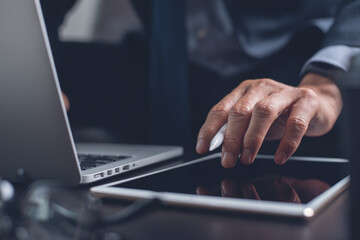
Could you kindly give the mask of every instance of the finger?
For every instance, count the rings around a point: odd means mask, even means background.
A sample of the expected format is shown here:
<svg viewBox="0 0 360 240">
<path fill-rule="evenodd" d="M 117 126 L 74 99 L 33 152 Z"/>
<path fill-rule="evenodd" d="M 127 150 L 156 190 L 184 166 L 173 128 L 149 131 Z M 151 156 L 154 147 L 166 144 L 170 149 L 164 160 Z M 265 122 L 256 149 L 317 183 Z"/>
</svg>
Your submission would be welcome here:
<svg viewBox="0 0 360 240">
<path fill-rule="evenodd" d="M 196 189 L 196 194 L 199 195 L 217 196 L 221 196 L 221 191 L 218 184 L 213 186 L 198 186 Z"/>
<path fill-rule="evenodd" d="M 243 142 L 243 148 L 241 153 L 240 162 L 244 164 L 250 164 L 254 161 L 255 157 L 259 150 L 271 126 L 274 122 L 281 114 L 284 110 L 288 108 L 293 102 L 297 100 L 298 96 L 292 91 L 286 90 L 285 90 L 272 94 L 260 101 L 255 105 L 248 128 L 245 134 Z"/>
<path fill-rule="evenodd" d="M 243 198 L 248 199 L 250 199 L 261 200 L 257 191 L 254 185 L 250 183 L 243 183 L 240 188 Z"/>
<path fill-rule="evenodd" d="M 305 180 L 301 179 L 295 179 L 292 183 L 288 181 L 287 181 L 295 190 L 299 196 L 303 203 L 304 202 L 308 202 L 310 201 L 324 192 L 330 188 L 329 184 L 321 180 L 315 179 L 309 179 Z"/>
<path fill-rule="evenodd" d="M 265 135 L 265 140 L 280 140 L 284 133 L 286 125 L 286 122 L 290 113 L 290 109 L 288 108 L 287 107 L 281 114 L 274 122 L 271 126 L 266 136 Z"/>
<path fill-rule="evenodd" d="M 227 122 L 228 116 L 230 111 L 232 107 L 241 97 L 245 93 L 246 89 L 246 85 L 241 84 L 229 94 L 223 98 L 220 102 L 213 107 L 210 111 L 205 122 L 201 128 L 198 135 L 196 149 L 197 153 L 202 154 L 206 153 L 208 151 L 211 139 L 212 139 L 222 126 L 223 124 Z"/>
<path fill-rule="evenodd" d="M 312 101 L 310 101 L 306 98 L 301 98 L 293 105 L 291 111 L 287 120 L 284 134 L 280 142 L 279 146 L 275 155 L 275 162 L 278 164 L 284 164 L 293 153 L 295 152 L 299 145 L 308 128 L 309 124 L 311 120 L 314 116 L 316 109 Z"/>
<path fill-rule="evenodd" d="M 299 203 L 301 202 L 299 197 L 295 190 L 289 183 L 284 180 L 286 179 L 278 178 L 274 180 L 274 183 L 278 197 L 279 200 L 284 202 Z"/>
<path fill-rule="evenodd" d="M 240 196 L 237 185 L 234 181 L 227 179 L 226 179 L 221 182 L 221 192 L 223 197 L 230 197 L 239 198 Z"/>
<path fill-rule="evenodd" d="M 196 189 L 196 194 L 199 195 L 206 195 L 210 196 L 211 195 L 207 188 L 202 186 L 198 186 Z"/>
<path fill-rule="evenodd" d="M 228 119 L 228 124 L 224 139 L 222 153 L 222 163 L 223 167 L 228 168 L 234 167 L 237 161 L 241 148 L 244 136 L 249 124 L 252 112 L 256 103 L 258 102 L 269 94 L 269 91 L 260 91 L 255 88 L 255 89 L 247 91 L 241 99 L 233 106 L 230 112 Z"/>
</svg>

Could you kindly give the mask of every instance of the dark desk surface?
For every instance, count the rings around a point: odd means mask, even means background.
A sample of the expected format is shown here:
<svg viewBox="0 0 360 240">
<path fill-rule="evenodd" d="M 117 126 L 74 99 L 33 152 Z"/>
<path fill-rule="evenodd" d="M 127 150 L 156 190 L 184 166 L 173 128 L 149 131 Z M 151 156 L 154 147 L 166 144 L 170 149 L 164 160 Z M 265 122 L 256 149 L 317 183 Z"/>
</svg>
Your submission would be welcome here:
<svg viewBox="0 0 360 240">
<path fill-rule="evenodd" d="M 274 239 L 304 239 L 308 240 L 313 239 L 324 239 L 328 240 L 335 239 L 349 239 L 348 227 L 348 219 L 347 209 L 349 196 L 348 191 L 340 196 L 315 218 L 308 222 L 294 221 L 290 221 L 287 219 L 279 219 L 263 218 L 256 216 L 237 214 L 221 214 L 217 212 L 193 211 L 188 209 L 172 208 L 161 208 L 150 212 L 137 219 L 113 228 L 114 231 L 118 230 L 129 239 L 204 239 L 208 240 L 213 239 L 265 239 L 269 240 Z M 109 210 L 118 208 L 115 203 L 109 203 L 105 206 Z"/>
<path fill-rule="evenodd" d="M 204 239 L 208 240 L 215 239 L 265 239 L 269 240 L 274 239 L 304 239 L 308 240 L 313 239 L 324 239 L 329 240 L 334 239 L 349 239 L 348 222 L 349 191 L 347 190 L 338 197 L 317 216 L 309 221 L 296 220 L 296 221 L 286 218 L 276 218 L 240 213 L 223 213 L 218 211 L 198 210 L 186 208 L 163 206 L 159 206 L 123 223 L 103 228 L 103 230 L 119 233 L 126 239 L 170 239 L 174 240 L 179 239 Z M 36 237 L 32 239 L 49 239 L 54 240 L 61 239 L 85 239 L 71 234 L 65 238 L 61 232 L 56 230 L 57 226 L 49 226 L 51 230 L 37 229 L 29 231 Z M 101 212 L 105 215 L 116 212 L 124 208 L 128 203 L 122 201 L 112 200 L 104 200 Z M 71 193 L 61 196 L 69 203 L 75 199 L 79 199 L 76 195 L 82 195 L 87 192 L 91 186 L 82 186 L 71 190 Z M 110 179 L 110 181 L 119 180 L 118 179 Z M 146 169 L 142 171 L 147 171 L 150 169 Z"/>
</svg>

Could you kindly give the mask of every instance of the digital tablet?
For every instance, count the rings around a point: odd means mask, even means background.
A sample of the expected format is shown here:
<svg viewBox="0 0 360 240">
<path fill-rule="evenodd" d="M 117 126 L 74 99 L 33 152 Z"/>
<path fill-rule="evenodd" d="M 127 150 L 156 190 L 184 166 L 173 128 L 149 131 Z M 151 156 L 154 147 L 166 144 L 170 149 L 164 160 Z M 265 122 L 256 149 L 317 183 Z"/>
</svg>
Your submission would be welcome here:
<svg viewBox="0 0 360 240">
<path fill-rule="evenodd" d="M 291 217 L 310 218 L 317 214 L 322 208 L 328 204 L 349 185 L 349 165 L 347 160 L 330 158 L 300 157 L 293 157 L 285 164 L 280 166 L 274 163 L 274 156 L 258 155 L 254 163 L 248 166 L 238 163 L 234 168 L 226 169 L 221 166 L 219 153 L 161 170 L 124 180 L 91 188 L 92 194 L 101 197 L 128 199 L 149 199 L 156 198 L 166 204 L 200 208 L 208 208 L 221 210 L 238 211 Z"/>
</svg>

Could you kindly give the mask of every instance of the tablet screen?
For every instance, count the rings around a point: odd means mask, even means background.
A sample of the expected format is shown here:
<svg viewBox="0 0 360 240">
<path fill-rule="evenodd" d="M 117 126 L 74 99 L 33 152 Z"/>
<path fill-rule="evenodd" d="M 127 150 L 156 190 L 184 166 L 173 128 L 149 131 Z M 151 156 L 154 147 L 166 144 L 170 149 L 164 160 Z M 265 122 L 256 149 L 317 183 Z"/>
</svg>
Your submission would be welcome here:
<svg viewBox="0 0 360 240">
<path fill-rule="evenodd" d="M 180 193 L 198 195 L 204 195 L 233 198 L 253 199 L 282 202 L 303 203 L 307 203 L 347 176 L 349 171 L 347 162 L 334 162 L 308 161 L 292 160 L 281 166 L 275 164 L 273 159 L 258 157 L 254 163 L 248 166 L 244 165 L 238 163 L 234 168 L 226 169 L 221 166 L 219 156 L 208 160 L 203 161 L 172 169 L 113 186 L 111 187 L 116 187 L 165 192 Z"/>
</svg>

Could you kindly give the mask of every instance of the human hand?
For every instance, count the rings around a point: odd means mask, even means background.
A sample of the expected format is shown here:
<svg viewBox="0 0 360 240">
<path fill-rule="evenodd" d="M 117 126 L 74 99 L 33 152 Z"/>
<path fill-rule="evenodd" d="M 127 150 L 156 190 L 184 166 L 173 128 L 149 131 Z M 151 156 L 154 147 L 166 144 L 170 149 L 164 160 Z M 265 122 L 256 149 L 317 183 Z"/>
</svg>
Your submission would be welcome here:
<svg viewBox="0 0 360 240">
<path fill-rule="evenodd" d="M 243 82 L 211 109 L 205 122 L 199 132 L 196 149 L 199 154 L 203 154 L 208 151 L 211 140 L 224 123 L 228 122 L 222 149 L 222 165 L 226 168 L 232 168 L 236 163 L 241 151 L 240 162 L 244 164 L 252 164 L 264 140 L 282 139 L 275 154 L 275 162 L 283 165 L 297 149 L 303 136 L 320 136 L 326 133 L 332 128 L 342 109 L 342 100 L 340 92 L 335 83 L 328 78 L 310 72 L 303 79 L 298 87 L 294 87 L 269 79 L 247 80 Z"/>
<path fill-rule="evenodd" d="M 62 92 L 62 96 L 65 107 L 67 111 L 68 111 L 70 107 L 70 103 L 69 100 L 66 95 Z"/>
</svg>

